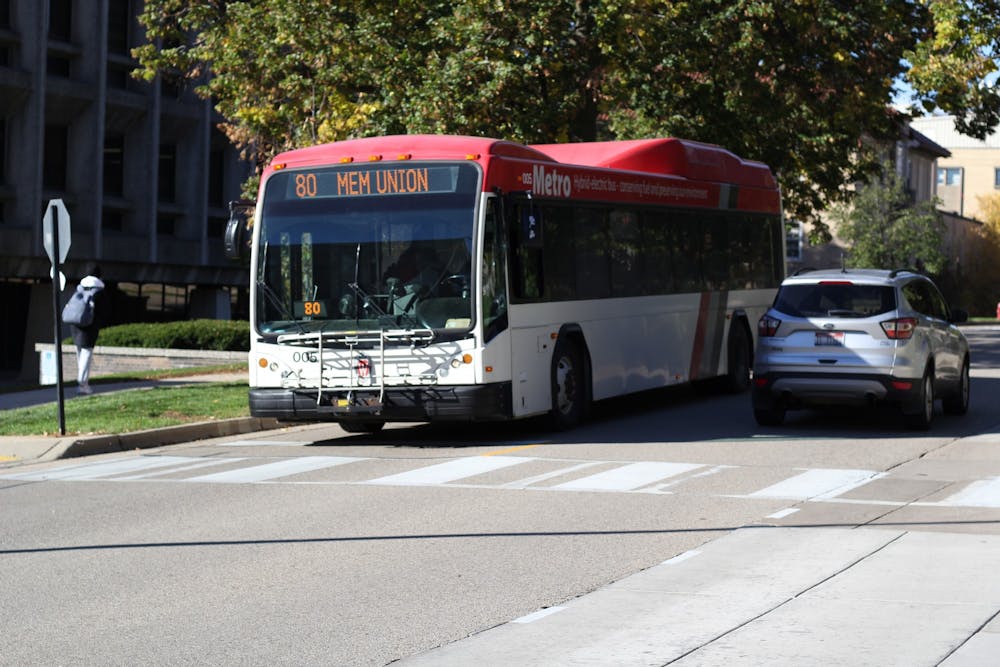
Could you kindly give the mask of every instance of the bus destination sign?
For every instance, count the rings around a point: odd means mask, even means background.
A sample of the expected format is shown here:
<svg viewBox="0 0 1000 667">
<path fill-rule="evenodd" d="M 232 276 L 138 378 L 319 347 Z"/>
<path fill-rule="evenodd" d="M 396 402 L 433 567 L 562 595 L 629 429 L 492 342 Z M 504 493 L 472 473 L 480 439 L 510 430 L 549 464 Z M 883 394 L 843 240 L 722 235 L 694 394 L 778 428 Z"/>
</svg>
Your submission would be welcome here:
<svg viewBox="0 0 1000 667">
<path fill-rule="evenodd" d="M 287 199 L 305 199 L 439 193 L 456 193 L 458 178 L 458 167 L 454 165 L 438 166 L 377 167 L 369 166 L 346 168 L 330 168 L 293 172 L 283 175 L 288 179 L 285 190 Z"/>
</svg>

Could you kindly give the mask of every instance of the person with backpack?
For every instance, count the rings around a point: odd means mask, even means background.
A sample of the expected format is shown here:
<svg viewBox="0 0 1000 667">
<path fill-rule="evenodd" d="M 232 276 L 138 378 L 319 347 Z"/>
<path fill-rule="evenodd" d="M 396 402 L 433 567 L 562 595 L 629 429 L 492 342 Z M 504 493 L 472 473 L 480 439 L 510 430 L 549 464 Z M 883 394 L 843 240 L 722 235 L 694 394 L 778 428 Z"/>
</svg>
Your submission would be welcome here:
<svg viewBox="0 0 1000 667">
<path fill-rule="evenodd" d="M 102 325 L 108 318 L 108 307 L 102 293 L 104 286 L 101 276 L 101 271 L 98 266 L 92 265 L 63 310 L 63 322 L 70 325 L 73 340 L 76 348 L 78 365 L 77 378 L 78 382 L 77 393 L 84 395 L 94 393 L 89 384 L 89 377 L 94 348 Z"/>
</svg>

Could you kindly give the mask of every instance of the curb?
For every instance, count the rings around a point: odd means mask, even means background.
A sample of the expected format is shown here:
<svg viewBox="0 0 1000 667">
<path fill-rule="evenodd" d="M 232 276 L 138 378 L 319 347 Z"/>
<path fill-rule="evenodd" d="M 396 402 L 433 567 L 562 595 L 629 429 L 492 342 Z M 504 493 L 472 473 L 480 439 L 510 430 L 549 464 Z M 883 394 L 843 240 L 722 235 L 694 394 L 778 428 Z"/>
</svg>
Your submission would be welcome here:
<svg viewBox="0 0 1000 667">
<path fill-rule="evenodd" d="M 38 460 L 51 460 L 151 448 L 191 441 L 275 429 L 282 426 L 276 419 L 266 418 L 243 417 L 210 422 L 204 422 L 119 434 L 113 434 L 61 440 Z"/>
</svg>

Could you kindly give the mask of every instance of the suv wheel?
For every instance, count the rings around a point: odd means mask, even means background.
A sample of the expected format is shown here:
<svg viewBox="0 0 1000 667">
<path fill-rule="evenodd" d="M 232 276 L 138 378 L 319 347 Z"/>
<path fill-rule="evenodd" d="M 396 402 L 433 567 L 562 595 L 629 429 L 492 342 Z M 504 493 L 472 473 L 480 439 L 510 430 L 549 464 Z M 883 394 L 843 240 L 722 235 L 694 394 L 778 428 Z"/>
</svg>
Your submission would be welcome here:
<svg viewBox="0 0 1000 667">
<path fill-rule="evenodd" d="M 933 417 L 934 399 L 933 376 L 933 369 L 928 368 L 921 381 L 919 408 L 917 412 L 905 415 L 906 425 L 912 429 L 921 430 L 929 430 Z"/>
</svg>

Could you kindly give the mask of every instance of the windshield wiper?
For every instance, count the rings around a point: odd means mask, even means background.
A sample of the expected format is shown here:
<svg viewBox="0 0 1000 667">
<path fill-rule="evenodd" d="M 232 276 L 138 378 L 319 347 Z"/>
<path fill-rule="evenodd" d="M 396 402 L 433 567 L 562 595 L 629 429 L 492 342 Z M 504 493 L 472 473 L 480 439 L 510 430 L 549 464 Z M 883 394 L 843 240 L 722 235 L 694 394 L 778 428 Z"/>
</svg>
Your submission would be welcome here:
<svg viewBox="0 0 1000 667">
<path fill-rule="evenodd" d="M 307 332 L 301 321 L 296 318 L 286 305 L 268 284 L 262 278 L 257 280 L 257 285 L 271 304 L 278 312 L 282 316 L 288 321 L 294 322 L 302 334 Z"/>
</svg>

